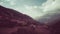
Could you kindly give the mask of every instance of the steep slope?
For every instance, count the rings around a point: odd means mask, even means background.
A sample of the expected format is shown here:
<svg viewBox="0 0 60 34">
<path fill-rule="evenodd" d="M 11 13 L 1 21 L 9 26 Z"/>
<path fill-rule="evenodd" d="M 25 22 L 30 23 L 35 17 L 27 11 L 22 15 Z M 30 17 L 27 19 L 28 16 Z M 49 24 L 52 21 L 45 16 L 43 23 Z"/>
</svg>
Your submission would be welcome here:
<svg viewBox="0 0 60 34">
<path fill-rule="evenodd" d="M 16 11 L 16 10 L 11 9 L 0 6 L 0 34 L 50 34 L 50 31 L 49 31 L 47 26 L 45 25 L 43 25 L 38 22 L 29 16 L 26 15 Z"/>
</svg>

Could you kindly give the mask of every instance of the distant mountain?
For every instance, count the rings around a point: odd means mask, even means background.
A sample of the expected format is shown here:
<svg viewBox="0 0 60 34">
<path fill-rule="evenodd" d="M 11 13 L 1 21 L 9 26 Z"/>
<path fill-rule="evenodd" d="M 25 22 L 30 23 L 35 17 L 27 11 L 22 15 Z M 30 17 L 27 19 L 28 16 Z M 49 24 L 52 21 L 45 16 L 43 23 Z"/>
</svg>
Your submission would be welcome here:
<svg viewBox="0 0 60 34">
<path fill-rule="evenodd" d="M 51 34 L 60 34 L 60 17 L 56 17 L 58 18 L 53 20 L 51 18 L 51 20 L 48 24 L 49 28 L 51 32 Z"/>
<path fill-rule="evenodd" d="M 45 23 L 43 22 L 50 22 L 59 18 L 60 18 L 60 13 L 57 13 L 53 14 L 47 14 L 39 18 L 37 16 L 37 21 Z"/>
</svg>

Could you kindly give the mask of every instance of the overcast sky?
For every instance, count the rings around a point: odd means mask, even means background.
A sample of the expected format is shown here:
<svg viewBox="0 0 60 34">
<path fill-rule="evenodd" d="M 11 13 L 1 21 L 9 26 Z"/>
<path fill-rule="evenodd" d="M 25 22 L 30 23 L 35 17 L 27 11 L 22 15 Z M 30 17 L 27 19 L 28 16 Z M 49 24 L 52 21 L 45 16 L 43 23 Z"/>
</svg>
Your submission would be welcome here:
<svg viewBox="0 0 60 34">
<path fill-rule="evenodd" d="M 58 14 L 60 11 L 60 0 L 0 0 L 0 5 L 10 8 L 14 9 L 18 11 L 28 15 L 32 17 L 33 18 L 39 17 L 44 15 L 48 13 L 57 13 L 55 12 L 59 11 Z"/>
</svg>

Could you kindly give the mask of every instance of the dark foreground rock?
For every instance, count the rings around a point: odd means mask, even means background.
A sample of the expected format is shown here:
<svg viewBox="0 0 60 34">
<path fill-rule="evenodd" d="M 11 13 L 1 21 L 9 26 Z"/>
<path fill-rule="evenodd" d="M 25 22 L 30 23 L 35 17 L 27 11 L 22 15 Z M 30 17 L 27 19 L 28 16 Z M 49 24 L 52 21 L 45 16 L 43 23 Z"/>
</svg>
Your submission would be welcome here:
<svg viewBox="0 0 60 34">
<path fill-rule="evenodd" d="M 16 10 L 11 9 L 0 6 L 0 34 L 50 34 L 50 32 L 47 26 L 48 25 L 43 25 L 31 18 L 31 17 L 16 11 Z"/>
</svg>

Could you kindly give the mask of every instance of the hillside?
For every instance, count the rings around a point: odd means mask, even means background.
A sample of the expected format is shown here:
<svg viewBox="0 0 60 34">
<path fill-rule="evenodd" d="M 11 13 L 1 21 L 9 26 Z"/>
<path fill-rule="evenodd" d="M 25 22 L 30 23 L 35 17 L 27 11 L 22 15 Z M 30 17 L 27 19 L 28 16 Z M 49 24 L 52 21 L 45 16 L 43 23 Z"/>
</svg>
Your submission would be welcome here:
<svg viewBox="0 0 60 34">
<path fill-rule="evenodd" d="M 0 6 L 0 33 L 3 34 L 50 34 L 50 30 L 49 32 L 47 25 L 43 25 L 39 23 L 41 22 L 38 22 L 29 16 L 21 13 L 15 10 L 3 7 L 4 6 Z"/>
</svg>

